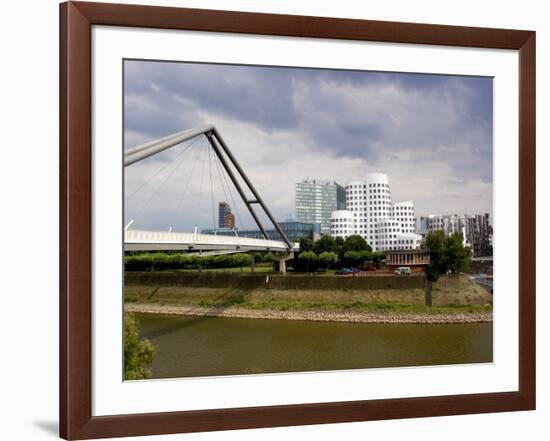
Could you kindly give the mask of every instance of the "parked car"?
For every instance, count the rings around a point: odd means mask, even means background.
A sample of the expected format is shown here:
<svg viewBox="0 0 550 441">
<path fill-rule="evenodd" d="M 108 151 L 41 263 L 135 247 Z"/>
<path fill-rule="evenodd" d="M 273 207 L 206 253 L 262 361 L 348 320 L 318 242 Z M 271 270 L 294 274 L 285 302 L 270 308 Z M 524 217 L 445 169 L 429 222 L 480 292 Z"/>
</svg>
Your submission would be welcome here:
<svg viewBox="0 0 550 441">
<path fill-rule="evenodd" d="M 365 270 L 368 271 L 376 271 L 376 266 L 372 265 L 370 265 L 366 267 Z"/>
<path fill-rule="evenodd" d="M 350 267 L 344 267 L 335 272 L 336 275 L 351 275 L 360 272 L 360 270 L 356 268 Z"/>
<path fill-rule="evenodd" d="M 410 267 L 406 267 L 402 266 L 404 267 L 399 267 L 393 272 L 397 275 L 409 275 L 411 274 L 411 270 Z"/>
<path fill-rule="evenodd" d="M 350 275 L 354 273 L 354 271 L 350 268 L 342 268 L 335 272 L 335 275 Z"/>
</svg>

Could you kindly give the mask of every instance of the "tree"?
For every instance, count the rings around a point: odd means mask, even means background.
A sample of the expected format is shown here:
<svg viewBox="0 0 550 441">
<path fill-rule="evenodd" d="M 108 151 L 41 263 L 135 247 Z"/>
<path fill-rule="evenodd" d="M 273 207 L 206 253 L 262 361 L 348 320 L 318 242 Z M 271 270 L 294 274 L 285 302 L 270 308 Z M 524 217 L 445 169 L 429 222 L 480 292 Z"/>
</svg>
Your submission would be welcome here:
<svg viewBox="0 0 550 441">
<path fill-rule="evenodd" d="M 305 237 L 301 237 L 296 241 L 298 241 L 300 248 L 299 248 L 301 252 L 307 251 L 311 251 L 313 247 L 313 243 L 312 239 Z"/>
<path fill-rule="evenodd" d="M 304 251 L 306 252 L 301 252 L 298 257 L 298 260 L 305 264 L 306 268 L 306 272 L 310 272 L 310 268 L 313 269 L 313 267 L 317 261 L 317 254 L 312 251 Z"/>
<path fill-rule="evenodd" d="M 344 240 L 343 247 L 343 252 L 345 253 L 348 251 L 357 251 L 355 252 L 364 251 L 372 251 L 372 249 L 363 237 L 359 235 L 351 235 Z"/>
<path fill-rule="evenodd" d="M 432 270 L 434 275 L 442 274 L 446 273 L 445 254 L 445 236 L 444 232 L 439 230 L 435 232 L 428 234 L 426 240 L 426 246 L 430 251 L 430 259 Z"/>
<path fill-rule="evenodd" d="M 461 233 L 456 233 L 446 238 L 445 258 L 447 269 L 453 273 L 469 271 L 470 263 L 470 249 L 463 246 L 463 237 Z"/>
<path fill-rule="evenodd" d="M 374 253 L 372 251 L 368 250 L 363 250 L 359 252 L 361 264 L 363 264 L 367 261 L 372 261 Z"/>
<path fill-rule="evenodd" d="M 351 266 L 356 266 L 360 265 L 361 261 L 361 253 L 358 251 L 346 251 L 344 254 L 344 261 L 346 265 Z"/>
<path fill-rule="evenodd" d="M 332 252 L 322 252 L 318 257 L 318 261 L 321 267 L 324 269 L 330 268 L 331 265 L 337 263 L 338 259 L 338 255 L 336 253 Z"/>
<path fill-rule="evenodd" d="M 327 235 L 323 235 L 321 238 L 313 243 L 312 251 L 318 254 L 325 252 L 331 252 L 338 253 L 338 248 L 335 241 L 331 236 Z"/>
<path fill-rule="evenodd" d="M 125 313 L 124 320 L 125 330 L 124 334 L 125 368 L 125 380 L 136 380 L 150 378 L 152 374 L 149 367 L 152 362 L 155 349 L 152 343 L 148 340 L 139 337 L 137 319 L 136 321 L 135 316 L 129 313 Z"/>
<path fill-rule="evenodd" d="M 437 281 L 440 276 L 440 275 L 439 271 L 435 268 L 433 264 L 429 264 L 426 268 L 426 275 L 429 281 Z"/>
<path fill-rule="evenodd" d="M 429 280 L 436 281 L 441 274 L 445 274 L 449 272 L 455 274 L 460 271 L 465 272 L 469 270 L 470 260 L 470 248 L 463 246 L 463 237 L 461 233 L 456 233 L 450 236 L 445 236 L 444 231 L 437 231 L 433 233 L 429 233 L 426 239 L 426 246 L 430 251 L 430 260 L 431 262 L 426 271 L 427 276 Z"/>
</svg>

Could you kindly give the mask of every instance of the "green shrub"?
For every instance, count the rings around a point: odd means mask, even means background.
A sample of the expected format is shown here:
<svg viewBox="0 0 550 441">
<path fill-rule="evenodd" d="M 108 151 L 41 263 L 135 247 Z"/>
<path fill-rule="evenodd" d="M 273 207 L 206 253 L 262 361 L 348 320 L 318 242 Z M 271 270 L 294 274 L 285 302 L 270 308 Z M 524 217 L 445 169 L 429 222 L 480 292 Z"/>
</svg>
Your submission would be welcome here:
<svg viewBox="0 0 550 441">
<path fill-rule="evenodd" d="M 153 360 L 155 349 L 152 343 L 148 340 L 139 337 L 138 324 L 135 316 L 129 313 L 125 313 L 124 320 L 125 327 L 124 338 L 124 342 L 125 380 L 137 380 L 150 378 L 152 374 L 150 367 Z"/>
<path fill-rule="evenodd" d="M 250 255 L 244 253 L 240 253 L 231 255 L 207 256 L 203 256 L 181 253 L 173 253 L 156 252 L 152 253 L 129 254 L 125 256 L 125 269 L 128 271 L 148 271 L 174 269 L 193 269 L 230 268 L 247 266 L 251 265 L 252 260 Z"/>
<path fill-rule="evenodd" d="M 164 253 L 156 253 L 152 255 L 152 270 L 162 270 L 169 269 L 170 257 L 168 254 Z"/>
<path fill-rule="evenodd" d="M 151 271 L 153 264 L 153 258 L 151 253 L 141 253 L 143 254 L 130 255 L 125 257 L 125 266 L 126 270 L 133 271 Z"/>
</svg>

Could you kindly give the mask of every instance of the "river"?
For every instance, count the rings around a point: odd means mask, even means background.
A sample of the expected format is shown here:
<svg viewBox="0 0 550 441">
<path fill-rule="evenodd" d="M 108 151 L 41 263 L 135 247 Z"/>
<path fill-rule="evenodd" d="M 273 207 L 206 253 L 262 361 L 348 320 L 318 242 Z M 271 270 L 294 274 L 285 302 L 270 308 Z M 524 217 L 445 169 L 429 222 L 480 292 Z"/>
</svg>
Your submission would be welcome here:
<svg viewBox="0 0 550 441">
<path fill-rule="evenodd" d="M 157 348 L 152 366 L 153 378 L 163 378 L 331 370 L 492 362 L 492 323 L 430 325 L 414 324 L 374 324 L 204 317 L 170 316 L 146 314 L 135 314 L 139 322 L 141 336 L 150 339 Z"/>
</svg>

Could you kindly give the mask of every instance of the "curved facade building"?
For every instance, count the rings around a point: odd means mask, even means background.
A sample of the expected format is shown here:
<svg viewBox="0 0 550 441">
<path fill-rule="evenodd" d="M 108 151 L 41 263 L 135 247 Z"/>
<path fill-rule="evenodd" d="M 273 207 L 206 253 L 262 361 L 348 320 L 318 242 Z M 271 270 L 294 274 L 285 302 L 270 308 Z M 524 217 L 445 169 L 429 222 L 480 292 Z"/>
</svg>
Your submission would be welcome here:
<svg viewBox="0 0 550 441">
<path fill-rule="evenodd" d="M 412 201 L 406 201 L 392 204 L 391 191 L 387 174 L 374 173 L 366 176 L 365 181 L 351 181 L 345 186 L 346 194 L 346 210 L 339 210 L 332 213 L 331 217 L 330 234 L 334 237 L 339 236 L 345 238 L 353 234 L 361 235 L 375 251 L 382 251 L 400 249 L 412 249 L 419 248 L 421 244 L 421 236 L 415 234 L 415 226 L 414 205 Z"/>
<path fill-rule="evenodd" d="M 403 229 L 403 233 L 415 233 L 415 222 L 414 205 L 413 201 L 405 201 L 393 204 L 393 218 L 400 222 Z"/>
<path fill-rule="evenodd" d="M 345 239 L 351 235 L 355 234 L 355 228 L 354 217 L 352 212 L 348 210 L 339 210 L 331 212 L 330 227 L 330 232 L 333 237 L 339 236 Z"/>
</svg>

